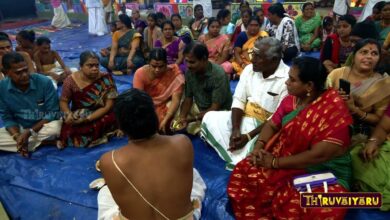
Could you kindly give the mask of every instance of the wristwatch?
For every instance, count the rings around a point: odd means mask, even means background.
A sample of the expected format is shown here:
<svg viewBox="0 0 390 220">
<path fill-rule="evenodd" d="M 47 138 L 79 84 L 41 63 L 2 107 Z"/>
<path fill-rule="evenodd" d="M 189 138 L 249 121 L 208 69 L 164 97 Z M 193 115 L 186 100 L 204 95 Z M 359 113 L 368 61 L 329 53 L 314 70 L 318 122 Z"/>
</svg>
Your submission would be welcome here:
<svg viewBox="0 0 390 220">
<path fill-rule="evenodd" d="M 31 136 L 33 136 L 34 137 L 38 135 L 37 131 L 36 133 L 31 127 L 29 130 L 31 134 Z"/>
</svg>

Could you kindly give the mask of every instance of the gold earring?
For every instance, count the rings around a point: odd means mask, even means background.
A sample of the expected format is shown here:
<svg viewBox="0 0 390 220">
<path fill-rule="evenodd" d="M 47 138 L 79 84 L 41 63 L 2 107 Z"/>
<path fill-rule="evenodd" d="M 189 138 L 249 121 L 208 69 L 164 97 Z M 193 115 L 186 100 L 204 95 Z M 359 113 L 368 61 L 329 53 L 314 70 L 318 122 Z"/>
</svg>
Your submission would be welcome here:
<svg viewBox="0 0 390 220">
<path fill-rule="evenodd" d="M 310 91 L 308 91 L 306 95 L 308 96 L 306 97 L 310 97 L 311 95 Z"/>
</svg>

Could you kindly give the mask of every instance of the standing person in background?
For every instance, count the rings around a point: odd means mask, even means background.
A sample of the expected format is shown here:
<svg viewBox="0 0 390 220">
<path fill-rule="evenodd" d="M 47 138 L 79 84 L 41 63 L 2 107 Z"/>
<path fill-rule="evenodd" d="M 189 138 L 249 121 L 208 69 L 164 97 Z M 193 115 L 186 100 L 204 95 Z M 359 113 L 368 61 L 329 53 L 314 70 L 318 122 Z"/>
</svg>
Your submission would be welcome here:
<svg viewBox="0 0 390 220">
<path fill-rule="evenodd" d="M 112 22 L 112 14 L 113 10 L 112 3 L 113 0 L 102 0 L 104 9 L 105 19 L 106 24 L 108 24 Z"/>
<path fill-rule="evenodd" d="M 348 13 L 351 2 L 351 0 L 336 0 L 334 1 L 333 10 L 333 19 L 336 20 L 336 16 L 340 16 L 347 15 Z"/>
<path fill-rule="evenodd" d="M 368 0 L 365 6 L 364 7 L 359 19 L 358 22 L 365 21 L 363 20 L 369 19 L 375 21 L 380 20 L 381 11 L 384 5 L 385 1 L 379 0 Z"/>
<path fill-rule="evenodd" d="M 87 0 L 85 1 L 88 11 L 88 28 L 89 34 L 93 35 L 102 36 L 108 33 L 107 27 L 106 25 L 104 13 L 103 4 L 101 0 Z"/>
<path fill-rule="evenodd" d="M 51 23 L 52 27 L 57 28 L 63 28 L 68 26 L 72 24 L 71 23 L 66 13 L 65 12 L 61 3 L 61 0 L 51 0 L 51 4 L 53 8 L 54 12 L 54 15 Z"/>
<path fill-rule="evenodd" d="M 300 46 L 298 33 L 296 28 L 295 23 L 286 13 L 285 9 L 281 3 L 277 3 L 268 8 L 268 15 L 271 25 L 266 27 L 270 37 L 274 37 L 279 40 L 280 40 L 283 45 L 283 61 L 287 63 L 291 61 L 294 58 L 299 55 L 300 50 Z"/>
</svg>

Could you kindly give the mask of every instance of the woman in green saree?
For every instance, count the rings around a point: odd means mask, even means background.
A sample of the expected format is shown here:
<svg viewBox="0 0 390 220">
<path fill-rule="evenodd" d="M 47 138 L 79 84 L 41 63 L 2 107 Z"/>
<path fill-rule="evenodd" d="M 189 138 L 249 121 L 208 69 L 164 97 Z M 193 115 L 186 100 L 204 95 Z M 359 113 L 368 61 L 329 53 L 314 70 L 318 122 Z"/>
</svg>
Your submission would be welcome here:
<svg viewBox="0 0 390 220">
<path fill-rule="evenodd" d="M 388 34 L 389 32 L 390 34 L 390 2 L 386 2 L 384 6 L 381 11 L 381 20 L 375 22 L 375 25 L 377 30 L 379 34 L 379 39 L 382 46 Z"/>
<path fill-rule="evenodd" d="M 114 33 L 112 37 L 112 45 L 110 53 L 106 56 L 101 59 L 101 65 L 108 69 L 112 71 L 121 71 L 127 73 L 133 72 L 145 64 L 145 60 L 141 49 L 142 39 L 142 35 L 134 30 L 132 27 L 131 20 L 126 14 L 122 14 L 118 16 L 117 26 L 119 30 Z"/>
<path fill-rule="evenodd" d="M 386 211 L 390 211 L 390 105 L 389 105 L 384 115 L 366 144 L 359 145 L 352 150 L 350 154 L 355 155 L 352 159 L 353 170 L 354 178 L 357 182 L 357 186 L 360 191 L 371 192 L 380 192 L 382 195 L 382 206 L 379 210 Z"/>
<path fill-rule="evenodd" d="M 295 21 L 296 26 L 298 31 L 300 44 L 303 51 L 310 51 L 314 49 L 320 49 L 321 39 L 320 40 L 319 35 L 321 24 L 321 18 L 319 14 L 315 12 L 314 3 L 308 2 L 302 5 L 302 15 L 297 17 Z"/>
</svg>

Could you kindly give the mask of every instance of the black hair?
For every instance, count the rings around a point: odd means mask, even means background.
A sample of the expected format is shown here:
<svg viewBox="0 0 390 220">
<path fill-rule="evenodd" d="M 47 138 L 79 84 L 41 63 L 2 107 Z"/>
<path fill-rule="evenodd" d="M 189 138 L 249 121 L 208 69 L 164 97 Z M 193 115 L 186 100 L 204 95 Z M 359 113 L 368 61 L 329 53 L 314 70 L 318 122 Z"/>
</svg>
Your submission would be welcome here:
<svg viewBox="0 0 390 220">
<path fill-rule="evenodd" d="M 155 13 L 151 13 L 146 17 L 148 18 L 152 18 L 153 19 L 155 23 L 157 23 L 157 19 L 158 19 L 157 15 Z"/>
<path fill-rule="evenodd" d="M 143 91 L 134 88 L 124 92 L 117 97 L 115 101 L 114 108 L 114 112 L 120 129 L 127 135 L 132 139 L 141 139 L 148 138 L 155 134 L 158 130 L 159 122 L 155 110 L 152 98 L 148 94 Z"/>
<path fill-rule="evenodd" d="M 9 35 L 8 34 L 4 32 L 0 32 L 0 37 L 5 37 L 9 39 Z"/>
<path fill-rule="evenodd" d="M 311 6 L 315 7 L 313 3 L 311 2 L 307 2 L 303 4 L 301 8 L 303 13 L 303 11 L 304 11 L 306 7 L 311 5 Z"/>
<path fill-rule="evenodd" d="M 38 46 L 40 46 L 44 44 L 51 44 L 51 41 L 48 37 L 42 36 L 38 38 L 36 42 Z"/>
<path fill-rule="evenodd" d="M 251 18 L 252 14 L 252 10 L 251 9 L 247 9 L 245 11 L 244 9 L 241 13 L 241 16 L 242 18 L 243 14 L 248 13 Z"/>
<path fill-rule="evenodd" d="M 356 23 L 356 19 L 353 15 L 347 14 L 345 15 L 343 15 L 339 17 L 339 22 L 342 21 L 344 21 L 351 25 L 352 29 Z"/>
<path fill-rule="evenodd" d="M 244 0 L 243 2 L 242 0 L 239 6 L 239 9 L 243 8 L 241 7 L 245 5 L 246 6 L 250 8 L 250 6 L 249 2 Z"/>
<path fill-rule="evenodd" d="M 325 16 L 323 19 L 322 24 L 323 27 L 325 27 L 333 24 L 333 18 L 329 16 Z"/>
<path fill-rule="evenodd" d="M 99 56 L 94 52 L 92 51 L 85 51 L 80 54 L 79 63 L 80 67 L 84 65 L 87 61 L 88 59 L 93 58 L 100 60 Z"/>
<path fill-rule="evenodd" d="M 149 63 L 152 60 L 158 61 L 162 61 L 166 63 L 167 63 L 167 54 L 165 49 L 161 48 L 154 48 L 150 51 L 149 56 Z"/>
<path fill-rule="evenodd" d="M 200 42 L 191 42 L 190 44 L 186 45 L 186 46 L 183 52 L 184 55 L 191 54 L 195 55 L 193 56 L 198 60 L 208 60 L 209 53 L 206 45 Z"/>
<path fill-rule="evenodd" d="M 132 27 L 132 23 L 131 19 L 128 15 L 124 14 L 120 14 L 118 17 L 120 22 L 124 24 L 127 28 L 131 29 Z"/>
<path fill-rule="evenodd" d="M 280 3 L 276 3 L 274 4 L 268 8 L 268 12 L 277 16 L 280 18 L 284 18 L 285 16 L 286 11 L 285 10 L 282 4 Z"/>
<path fill-rule="evenodd" d="M 203 10 L 203 6 L 201 4 L 197 4 L 196 6 L 195 4 L 194 11 L 198 9 L 196 8 L 200 8 L 199 7 Z"/>
<path fill-rule="evenodd" d="M 170 25 L 173 30 L 175 30 L 175 28 L 173 24 L 170 20 L 168 20 L 164 21 L 161 25 L 162 30 L 163 29 L 165 25 Z"/>
<path fill-rule="evenodd" d="M 209 30 L 210 25 L 215 22 L 217 22 L 221 27 L 221 23 L 220 20 L 214 17 L 212 17 L 208 19 L 207 29 L 208 28 Z"/>
<path fill-rule="evenodd" d="M 379 55 L 381 58 L 381 47 L 380 43 L 376 40 L 371 38 L 365 38 L 367 39 L 363 39 L 357 42 L 354 47 L 352 53 L 354 55 L 362 48 L 368 44 L 372 44 L 376 45 L 378 49 Z"/>
<path fill-rule="evenodd" d="M 382 9 L 381 8 L 381 13 L 385 7 L 389 5 L 390 5 L 390 2 L 386 1 L 388 2 L 385 2 Z"/>
<path fill-rule="evenodd" d="M 377 2 L 373 7 L 373 11 L 375 9 L 377 9 L 379 13 L 380 13 L 383 8 L 384 7 L 386 2 L 384 1 L 379 1 L 381 2 Z"/>
<path fill-rule="evenodd" d="M 2 59 L 3 70 L 6 71 L 10 69 L 11 69 L 11 65 L 14 64 L 22 62 L 26 61 L 25 60 L 24 58 L 20 53 L 16 52 L 10 52 L 12 53 L 8 53 L 3 56 Z"/>
<path fill-rule="evenodd" d="M 227 17 L 232 13 L 228 10 L 226 9 L 222 9 L 218 11 L 216 19 L 217 18 L 219 20 L 225 19 Z"/>
<path fill-rule="evenodd" d="M 176 13 L 171 15 L 171 20 L 175 17 L 179 18 L 179 20 L 182 20 L 182 16 L 181 18 L 180 14 Z"/>
<path fill-rule="evenodd" d="M 350 34 L 350 36 L 357 36 L 363 39 L 365 38 L 369 38 L 378 39 L 379 37 L 379 35 L 374 22 L 369 20 L 365 20 L 365 21 L 355 24 Z"/>
<path fill-rule="evenodd" d="M 157 12 L 156 14 L 158 19 L 166 19 L 166 16 L 161 12 Z"/>
<path fill-rule="evenodd" d="M 312 82 L 313 82 L 314 86 L 317 91 L 323 91 L 325 88 L 325 83 L 327 76 L 326 77 L 326 72 L 321 63 L 320 60 L 312 57 L 306 56 L 303 56 L 293 59 L 292 66 L 298 68 L 299 72 L 298 76 L 301 82 L 305 83 Z"/>
<path fill-rule="evenodd" d="M 259 17 L 257 16 L 251 16 L 250 20 L 249 20 L 248 24 L 252 21 L 256 21 L 261 27 L 262 23 L 263 22 L 261 22 Z"/>
<path fill-rule="evenodd" d="M 254 12 L 253 10 L 253 15 L 257 15 L 257 13 L 261 11 L 263 14 L 264 12 L 264 11 L 262 7 L 260 8 L 255 8 Z"/>
<path fill-rule="evenodd" d="M 10 38 L 3 35 L 0 35 L 0 41 L 8 41 L 12 46 L 12 41 L 9 39 Z"/>
<path fill-rule="evenodd" d="M 27 31 L 29 30 L 23 30 L 18 33 L 16 34 L 26 40 L 31 41 L 29 42 L 34 43 L 36 34 L 35 33 L 33 30 Z"/>
</svg>

